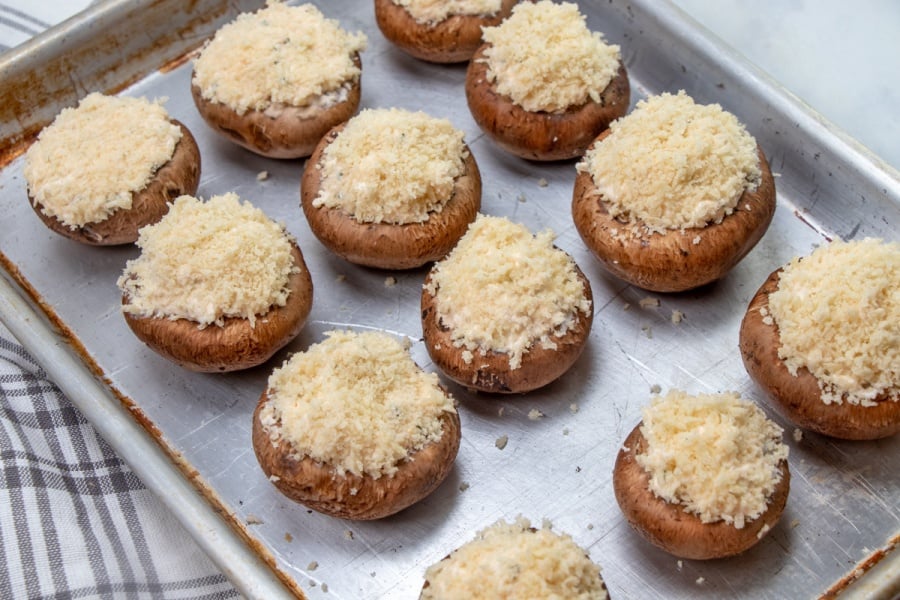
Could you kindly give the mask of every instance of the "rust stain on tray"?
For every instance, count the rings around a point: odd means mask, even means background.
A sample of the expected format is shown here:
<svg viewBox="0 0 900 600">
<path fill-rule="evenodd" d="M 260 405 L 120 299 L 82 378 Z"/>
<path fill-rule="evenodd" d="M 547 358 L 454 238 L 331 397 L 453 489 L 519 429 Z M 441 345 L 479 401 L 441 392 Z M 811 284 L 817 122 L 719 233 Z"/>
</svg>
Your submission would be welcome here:
<svg viewBox="0 0 900 600">
<path fill-rule="evenodd" d="M 900 533 L 889 540 L 887 545 L 883 548 L 877 550 L 871 554 L 861 562 L 848 574 L 836 583 L 821 596 L 819 600 L 833 600 L 837 598 L 852 584 L 857 581 L 875 566 L 889 554 L 897 549 L 900 544 Z"/>
</svg>

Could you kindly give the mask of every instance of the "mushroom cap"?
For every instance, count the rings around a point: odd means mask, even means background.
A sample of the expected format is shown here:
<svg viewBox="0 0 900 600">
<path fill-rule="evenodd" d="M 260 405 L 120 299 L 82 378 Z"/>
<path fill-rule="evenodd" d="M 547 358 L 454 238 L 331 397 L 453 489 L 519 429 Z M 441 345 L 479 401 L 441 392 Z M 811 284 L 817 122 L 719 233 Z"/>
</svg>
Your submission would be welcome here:
<svg viewBox="0 0 900 600">
<path fill-rule="evenodd" d="M 194 137 L 184 124 L 174 119 L 169 120 L 182 131 L 182 136 L 175 147 L 172 157 L 157 170 L 144 188 L 132 193 L 132 207 L 128 209 L 120 208 L 111 213 L 105 220 L 88 224 L 72 229 L 54 216 L 44 214 L 42 206 L 28 193 L 29 203 L 39 218 L 52 230 L 66 237 L 89 245 L 106 246 L 133 243 L 138 239 L 138 231 L 141 227 L 158 222 L 168 211 L 170 202 L 182 195 L 195 195 L 199 184 L 201 168 L 200 152 Z"/>
<path fill-rule="evenodd" d="M 724 521 L 703 523 L 698 516 L 688 512 L 680 505 L 667 502 L 654 494 L 649 487 L 649 475 L 635 459 L 636 455 L 644 453 L 647 442 L 640 430 L 640 422 L 627 437 L 617 456 L 613 473 L 613 486 L 616 499 L 627 521 L 642 536 L 653 544 L 671 554 L 682 558 L 702 560 L 732 556 L 745 551 L 757 543 L 779 520 L 786 504 L 790 485 L 790 474 L 787 461 L 781 461 L 780 466 L 782 477 L 770 498 L 765 512 L 755 519 L 746 522 L 744 528 L 738 529 Z"/>
<path fill-rule="evenodd" d="M 421 299 L 421 308 L 423 335 L 426 347 L 430 357 L 446 376 L 465 387 L 491 393 L 523 393 L 542 387 L 561 377 L 578 359 L 587 343 L 593 321 L 593 310 L 586 312 L 576 311 L 575 322 L 563 336 L 553 336 L 556 349 L 546 348 L 534 343 L 522 357 L 520 366 L 515 369 L 510 368 L 509 354 L 490 350 L 482 354 L 480 350 L 472 351 L 473 358 L 467 363 L 463 358 L 464 347 L 455 347 L 451 331 L 441 322 L 435 297 L 429 290 L 433 268 L 426 277 Z M 593 307 L 592 293 L 589 281 L 579 267 L 575 265 L 576 273 L 583 286 L 585 295 Z"/>
<path fill-rule="evenodd" d="M 762 179 L 754 191 L 745 190 L 733 212 L 718 223 L 711 223 L 703 227 L 633 236 L 626 230 L 633 225 L 640 227 L 640 220 L 622 221 L 610 215 L 590 173 L 582 170 L 577 174 L 573 193 L 572 212 L 575 225 L 586 245 L 610 273 L 640 288 L 658 292 L 675 292 L 689 290 L 722 278 L 752 249 L 765 233 L 774 215 L 776 204 L 774 179 L 762 149 L 757 146 Z M 606 132 L 597 138 L 599 142 L 607 136 Z"/>
<path fill-rule="evenodd" d="M 501 588 L 508 593 L 503 596 L 520 597 L 521 594 L 510 593 L 509 589 L 504 586 L 504 574 L 499 572 L 495 569 L 493 574 L 496 579 L 488 582 L 483 582 L 479 578 L 482 574 L 473 572 L 465 573 L 465 579 L 462 583 L 464 588 L 478 582 L 481 593 L 480 597 L 499 597 Z M 506 558 L 514 558 L 521 556 L 522 548 L 514 545 L 518 540 L 509 539 L 501 550 L 487 553 L 486 561 L 494 562 L 498 558 L 502 562 Z M 558 565 L 551 561 L 542 561 L 541 565 L 546 572 L 537 569 L 531 574 L 549 583 L 554 583 L 563 586 L 570 581 L 557 577 L 557 573 L 552 572 Z M 467 542 L 442 558 L 436 565 L 453 561 L 458 551 L 464 551 L 472 545 L 479 543 L 479 538 L 484 539 L 480 532 L 476 538 Z M 425 579 L 419 596 L 420 600 L 426 598 L 436 597 L 429 589 L 437 579 L 429 577 L 431 567 L 426 571 Z M 597 583 L 600 589 L 592 591 L 606 594 L 605 598 L 609 598 L 608 589 L 598 569 L 597 576 Z M 522 534 L 538 534 L 540 530 L 532 526 L 522 530 Z M 581 548 L 582 553 L 587 561 L 591 561 L 590 555 Z M 459 582 L 460 578 L 454 578 L 453 583 Z M 458 597 L 460 591 L 454 590 Z M 508 552 L 509 556 L 502 556 Z M 434 586 L 440 585 L 438 581 Z M 484 531 L 490 531 L 490 527 Z"/>
<path fill-rule="evenodd" d="M 490 44 L 484 43 L 477 51 L 468 65 L 465 84 L 466 97 L 471 114 L 479 126 L 503 149 L 522 158 L 538 161 L 559 161 L 581 156 L 600 133 L 607 129 L 612 121 L 626 114 L 630 101 L 630 84 L 624 64 L 620 64 L 618 72 L 601 94 L 599 102 L 589 101 L 560 113 L 528 111 L 508 98 L 497 93 L 487 76 L 488 66 L 483 54 Z"/>
<path fill-rule="evenodd" d="M 307 457 L 300 459 L 292 457 L 286 441 L 276 447 L 261 423 L 260 412 L 268 397 L 267 390 L 261 396 L 253 415 L 252 434 L 253 447 L 261 468 L 277 488 L 287 497 L 312 509 L 333 517 L 357 520 L 370 520 L 382 518 L 403 510 L 427 496 L 441 484 L 451 469 L 458 451 L 461 439 L 459 415 L 455 412 L 444 412 L 441 417 L 443 433 L 439 441 L 428 445 L 411 455 L 408 460 L 398 465 L 398 469 L 393 475 L 374 478 L 370 475 L 338 474 L 334 468 Z"/>
<path fill-rule="evenodd" d="M 502 0 L 500 9 L 493 15 L 452 15 L 437 23 L 420 23 L 402 6 L 392 0 L 375 0 L 375 12 L 376 22 L 385 38 L 413 57 L 433 63 L 458 63 L 470 60 L 481 43 L 481 28 L 485 26 L 496 26 L 508 15 L 518 0 Z"/>
<path fill-rule="evenodd" d="M 778 325 L 774 321 L 767 325 L 760 310 L 769 308 L 769 295 L 778 290 L 781 268 L 770 274 L 751 300 L 740 327 L 739 345 L 744 365 L 751 378 L 763 388 L 777 409 L 796 426 L 836 438 L 851 440 L 870 440 L 888 437 L 900 431 L 900 402 L 889 400 L 887 392 L 875 399 L 876 406 L 865 406 L 848 402 L 825 404 L 821 399 L 821 390 L 816 377 L 805 367 L 798 368 L 796 377 L 791 374 L 778 353 L 781 343 Z"/>
<path fill-rule="evenodd" d="M 301 206 L 311 229 L 323 245 L 339 256 L 355 264 L 386 269 L 411 269 L 444 257 L 465 233 L 470 223 L 475 219 L 481 206 L 481 176 L 474 157 L 467 147 L 463 173 L 455 179 L 451 198 L 440 212 L 433 212 L 426 221 L 419 223 L 394 224 L 390 223 L 362 223 L 340 209 L 313 205 L 321 187 L 321 172 L 317 167 L 327 146 L 334 141 L 345 125 L 341 124 L 324 136 L 308 161 L 301 180 Z"/>
<path fill-rule="evenodd" d="M 200 88 L 192 82 L 191 87 L 192 97 L 200 115 L 210 127 L 231 141 L 253 152 L 270 158 L 287 159 L 306 157 L 312 153 L 321 138 L 333 127 L 348 120 L 358 109 L 361 96 L 361 76 L 350 82 L 347 98 L 326 107 L 297 107 L 279 103 L 263 111 L 249 110 L 241 114 L 226 104 L 205 99 Z M 354 57 L 355 65 L 362 66 L 358 53 Z"/>
<path fill-rule="evenodd" d="M 170 319 L 163 317 L 146 317 L 123 312 L 127 323 L 137 337 L 160 355 L 189 370 L 200 372 L 226 372 L 249 368 L 263 363 L 298 334 L 304 325 L 312 306 L 313 284 L 299 247 L 293 242 L 292 254 L 295 265 L 301 268 L 289 276 L 290 293 L 284 306 L 271 308 L 265 315 L 258 316 L 253 326 L 247 318 L 227 317 L 222 326 L 214 325 L 199 330 L 197 322 L 186 319 Z M 123 295 L 122 304 L 127 303 L 127 295 Z"/>
</svg>

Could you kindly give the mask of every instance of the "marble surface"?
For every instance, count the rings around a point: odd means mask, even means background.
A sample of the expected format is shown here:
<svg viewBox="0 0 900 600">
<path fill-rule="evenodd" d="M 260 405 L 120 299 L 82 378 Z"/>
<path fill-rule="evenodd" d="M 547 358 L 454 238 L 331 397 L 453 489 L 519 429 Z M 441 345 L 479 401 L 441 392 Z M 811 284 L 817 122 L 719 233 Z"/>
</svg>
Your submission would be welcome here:
<svg viewBox="0 0 900 600">
<path fill-rule="evenodd" d="M 895 0 L 755 0 L 672 0 L 697 21 L 769 74 L 787 89 L 900 172 L 900 25 L 900 3 Z"/>
</svg>

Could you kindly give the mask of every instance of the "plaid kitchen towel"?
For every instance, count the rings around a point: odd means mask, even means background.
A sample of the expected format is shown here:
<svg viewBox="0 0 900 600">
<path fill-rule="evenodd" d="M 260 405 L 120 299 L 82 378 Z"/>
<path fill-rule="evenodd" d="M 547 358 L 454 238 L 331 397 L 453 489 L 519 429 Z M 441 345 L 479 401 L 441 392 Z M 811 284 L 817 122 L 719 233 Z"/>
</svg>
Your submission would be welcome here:
<svg viewBox="0 0 900 600">
<path fill-rule="evenodd" d="M 240 596 L 202 552 L 175 519 L 107 445 L 76 408 L 57 389 L 19 343 L 0 324 L 0 552 L 5 569 L 0 570 L 0 599 L 41 598 L 217 599 L 236 598 Z"/>
</svg>

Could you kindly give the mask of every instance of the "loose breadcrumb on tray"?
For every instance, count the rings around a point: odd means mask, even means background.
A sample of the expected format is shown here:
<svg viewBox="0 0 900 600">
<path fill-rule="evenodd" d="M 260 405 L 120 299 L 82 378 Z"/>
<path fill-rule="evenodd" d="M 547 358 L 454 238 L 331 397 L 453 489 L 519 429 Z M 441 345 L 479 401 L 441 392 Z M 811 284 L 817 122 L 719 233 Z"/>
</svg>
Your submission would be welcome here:
<svg viewBox="0 0 900 600">
<path fill-rule="evenodd" d="M 660 302 L 659 298 L 651 297 L 648 296 L 640 300 L 639 304 L 641 308 L 649 308 L 656 307 L 660 306 Z"/>
</svg>

